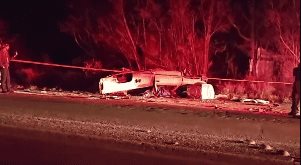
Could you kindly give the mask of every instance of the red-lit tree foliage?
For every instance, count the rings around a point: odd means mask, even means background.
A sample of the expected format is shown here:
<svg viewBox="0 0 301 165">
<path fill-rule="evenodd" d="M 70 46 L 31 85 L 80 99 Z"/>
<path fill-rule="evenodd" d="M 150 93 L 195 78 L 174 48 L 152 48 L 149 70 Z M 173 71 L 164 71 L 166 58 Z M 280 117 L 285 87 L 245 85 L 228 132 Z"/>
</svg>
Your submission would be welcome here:
<svg viewBox="0 0 301 165">
<path fill-rule="evenodd" d="M 191 0 L 194 11 L 194 13 L 197 17 L 197 20 L 200 40 L 202 53 L 200 54 L 201 58 L 200 62 L 202 74 L 207 74 L 208 69 L 209 65 L 209 58 L 210 54 L 209 53 L 211 40 L 214 34 L 221 31 L 225 31 L 230 28 L 228 27 L 230 26 L 229 21 L 228 22 L 230 16 L 231 18 L 230 12 L 229 1 L 225 0 L 225 1 L 200 0 Z"/>
<path fill-rule="evenodd" d="M 277 51 L 284 56 L 287 56 L 287 59 L 293 59 L 292 63 L 295 67 L 300 61 L 300 0 L 285 0 L 281 1 L 271 0 L 269 1 L 268 16 L 267 14 L 268 19 L 268 23 L 272 25 L 275 29 L 275 36 L 277 40 L 275 42 L 278 49 Z"/>
<path fill-rule="evenodd" d="M 259 46 L 259 40 L 260 36 L 260 32 L 262 29 L 265 16 L 264 2 L 253 0 L 247 0 L 243 2 L 239 0 L 232 0 L 230 1 L 231 9 L 232 9 L 231 14 L 234 17 L 228 17 L 230 22 L 231 26 L 237 30 L 239 37 L 241 37 L 245 41 L 241 46 L 245 49 L 249 51 L 249 54 L 251 58 L 250 63 L 250 74 L 256 76 L 256 65 L 258 60 L 256 55 L 256 51 Z"/>
<path fill-rule="evenodd" d="M 213 34 L 219 30 L 221 30 L 228 25 L 226 19 L 228 12 L 227 1 L 195 0 L 188 1 L 178 0 L 167 0 L 163 1 L 149 0 L 144 1 L 138 0 L 119 0 L 112 3 L 108 3 L 112 5 L 111 9 L 105 13 L 100 13 L 96 7 L 92 7 L 93 3 L 88 1 L 84 3 L 79 1 L 77 7 L 82 6 L 76 10 L 73 2 L 72 8 L 77 12 L 71 15 L 67 21 L 62 26 L 62 30 L 71 34 L 79 45 L 88 53 L 92 53 L 95 45 L 104 43 L 110 47 L 114 47 L 124 54 L 130 64 L 134 61 L 138 69 L 160 68 L 169 69 L 185 70 L 194 75 L 207 74 L 210 41 Z"/>
<path fill-rule="evenodd" d="M 62 30 L 72 35 L 77 43 L 89 54 L 93 56 L 107 56 L 107 54 L 98 54 L 95 50 L 101 45 L 115 49 L 122 53 L 127 60 L 129 66 L 133 69 L 142 70 L 146 69 L 159 68 L 170 70 L 181 70 L 194 75 L 207 74 L 211 55 L 214 51 L 211 46 L 214 35 L 221 32 L 227 32 L 231 35 L 235 34 L 228 31 L 234 30 L 244 42 L 235 41 L 230 44 L 232 48 L 239 49 L 252 57 L 254 62 L 253 68 L 255 74 L 258 59 L 257 53 L 258 48 L 262 48 L 275 54 L 281 54 L 283 58 L 292 57 L 291 61 L 295 63 L 299 62 L 300 42 L 300 37 L 299 30 L 300 26 L 299 15 L 300 9 L 298 0 L 269 0 L 265 1 L 253 0 L 242 1 L 236 0 L 227 0 L 223 1 L 219 0 L 108 0 L 100 2 L 91 0 L 82 1 L 80 0 L 70 1 L 70 16 L 61 26 Z M 237 78 L 237 67 L 231 71 L 235 64 L 230 64 L 236 53 L 227 52 L 226 54 L 231 54 L 230 59 L 226 59 L 228 70 L 232 78 Z M 228 48 L 223 51 L 232 51 Z"/>
<path fill-rule="evenodd" d="M 113 3 L 108 2 L 104 9 L 98 4 L 93 1 L 78 1 L 74 1 L 70 4 L 71 14 L 68 19 L 68 20 L 61 24 L 61 30 L 70 34 L 73 36 L 77 44 L 90 55 L 94 57 L 98 55 L 95 51 L 98 47 L 98 45 L 103 45 L 114 48 L 118 49 L 122 53 L 123 53 L 128 61 L 129 65 L 132 65 L 132 59 L 139 70 L 140 68 L 140 62 L 137 56 L 136 46 L 136 42 L 133 37 L 133 35 L 128 26 L 127 20 L 125 17 L 123 0 L 117 0 Z"/>
<path fill-rule="evenodd" d="M 300 0 L 284 0 L 280 1 L 274 0 L 265 1 L 266 4 L 265 7 L 267 11 L 265 15 L 266 19 L 263 21 L 265 28 L 266 33 L 259 38 L 262 40 L 262 46 L 265 45 L 265 50 L 272 52 L 270 55 L 274 62 L 274 63 L 278 65 L 274 71 L 274 75 L 273 79 L 277 81 L 291 81 L 293 77 L 292 72 L 293 68 L 297 66 L 300 61 Z"/>
<path fill-rule="evenodd" d="M 247 42 L 246 48 L 249 50 L 253 62 L 251 71 L 253 76 L 257 77 L 258 71 L 262 67 L 257 63 L 262 60 L 259 49 L 261 49 L 268 53 L 269 58 L 273 60 L 275 63 L 279 63 L 282 67 L 272 72 L 280 73 L 274 78 L 277 80 L 285 80 L 289 77 L 291 77 L 292 67 L 296 66 L 300 60 L 300 19 L 300 0 L 281 0 L 283 1 L 273 0 L 262 1 L 254 0 L 248 0 L 245 4 L 238 0 L 231 0 L 233 20 L 230 21 L 233 27 L 237 28 L 241 35 Z"/>
</svg>

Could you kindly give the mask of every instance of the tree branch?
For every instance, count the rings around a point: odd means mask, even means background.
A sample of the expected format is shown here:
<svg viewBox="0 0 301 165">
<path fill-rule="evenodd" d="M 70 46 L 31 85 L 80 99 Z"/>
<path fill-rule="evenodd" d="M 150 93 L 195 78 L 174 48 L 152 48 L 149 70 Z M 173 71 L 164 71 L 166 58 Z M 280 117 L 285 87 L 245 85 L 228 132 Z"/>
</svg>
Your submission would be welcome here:
<svg viewBox="0 0 301 165">
<path fill-rule="evenodd" d="M 291 50 L 291 49 L 288 45 L 284 40 L 281 34 L 281 33 L 280 31 L 280 36 L 279 36 L 281 40 L 281 41 L 286 48 L 293 56 L 297 57 L 297 56 L 293 50 Z"/>
<path fill-rule="evenodd" d="M 247 41 L 251 41 L 251 39 L 242 34 L 240 30 L 236 24 L 228 17 L 228 19 L 230 23 L 238 32 L 239 36 L 243 38 L 243 39 Z"/>
</svg>

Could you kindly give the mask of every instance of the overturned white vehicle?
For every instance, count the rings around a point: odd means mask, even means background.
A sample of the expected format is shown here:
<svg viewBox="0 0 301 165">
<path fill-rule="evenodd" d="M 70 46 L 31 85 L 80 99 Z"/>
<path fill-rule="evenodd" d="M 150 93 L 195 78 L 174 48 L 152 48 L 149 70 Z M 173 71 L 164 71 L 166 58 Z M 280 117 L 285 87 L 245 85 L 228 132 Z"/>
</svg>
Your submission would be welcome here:
<svg viewBox="0 0 301 165">
<path fill-rule="evenodd" d="M 206 83 L 207 79 L 203 77 L 192 77 L 184 76 L 181 72 L 177 71 L 154 70 L 152 71 L 130 71 L 119 73 L 100 79 L 99 84 L 99 90 L 102 95 L 115 93 L 122 92 L 126 92 L 139 91 L 140 93 L 147 90 L 151 90 L 155 95 L 159 96 L 168 95 L 166 92 L 168 90 L 170 95 L 176 95 L 184 97 L 188 97 L 206 99 L 214 99 L 215 95 L 214 90 L 212 85 Z"/>
</svg>

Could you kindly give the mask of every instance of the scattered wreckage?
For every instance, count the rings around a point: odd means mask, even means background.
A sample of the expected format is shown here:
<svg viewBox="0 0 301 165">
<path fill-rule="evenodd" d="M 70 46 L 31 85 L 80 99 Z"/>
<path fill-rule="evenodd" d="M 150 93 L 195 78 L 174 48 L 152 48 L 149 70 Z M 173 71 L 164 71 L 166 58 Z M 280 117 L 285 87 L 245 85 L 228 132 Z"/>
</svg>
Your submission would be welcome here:
<svg viewBox="0 0 301 165">
<path fill-rule="evenodd" d="M 215 93 L 212 85 L 207 83 L 207 77 L 191 77 L 183 75 L 183 73 L 178 71 L 151 70 L 149 71 L 127 71 L 108 76 L 100 79 L 99 84 L 100 95 L 106 95 L 120 93 L 137 95 L 142 94 L 146 92 L 150 92 L 156 96 L 176 96 L 193 98 L 206 99 L 215 99 Z"/>
</svg>

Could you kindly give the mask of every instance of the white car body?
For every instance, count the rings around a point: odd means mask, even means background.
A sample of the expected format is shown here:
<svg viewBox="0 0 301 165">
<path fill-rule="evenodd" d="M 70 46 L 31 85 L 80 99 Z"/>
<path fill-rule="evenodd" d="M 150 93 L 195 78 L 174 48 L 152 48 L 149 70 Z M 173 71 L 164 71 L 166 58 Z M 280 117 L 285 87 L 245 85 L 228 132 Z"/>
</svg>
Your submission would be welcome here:
<svg viewBox="0 0 301 165">
<path fill-rule="evenodd" d="M 206 80 L 201 77 L 188 77 L 184 76 L 181 72 L 177 71 L 152 70 L 154 71 L 140 71 L 126 72 L 118 73 L 104 78 L 100 78 L 99 85 L 100 94 L 108 94 L 112 93 L 129 91 L 131 90 L 152 87 L 157 88 L 161 86 L 171 86 L 176 88 L 185 85 L 202 84 L 206 84 Z M 213 86 L 207 83 L 206 88 L 202 86 L 202 95 L 206 96 L 205 98 L 209 99 L 213 99 L 212 96 L 212 92 Z M 207 94 L 209 89 L 210 96 Z M 213 98 L 214 96 L 214 90 L 213 92 Z M 207 86 L 212 86 L 210 87 Z"/>
<path fill-rule="evenodd" d="M 107 94 L 112 93 L 125 91 L 142 88 L 150 87 L 153 85 L 154 79 L 154 75 L 150 72 L 124 72 L 126 73 L 121 73 L 110 76 L 109 77 L 101 78 L 99 84 L 100 94 Z M 123 76 L 121 75 L 133 75 L 127 80 L 129 81 L 121 81 L 119 77 L 119 76 Z"/>
</svg>

